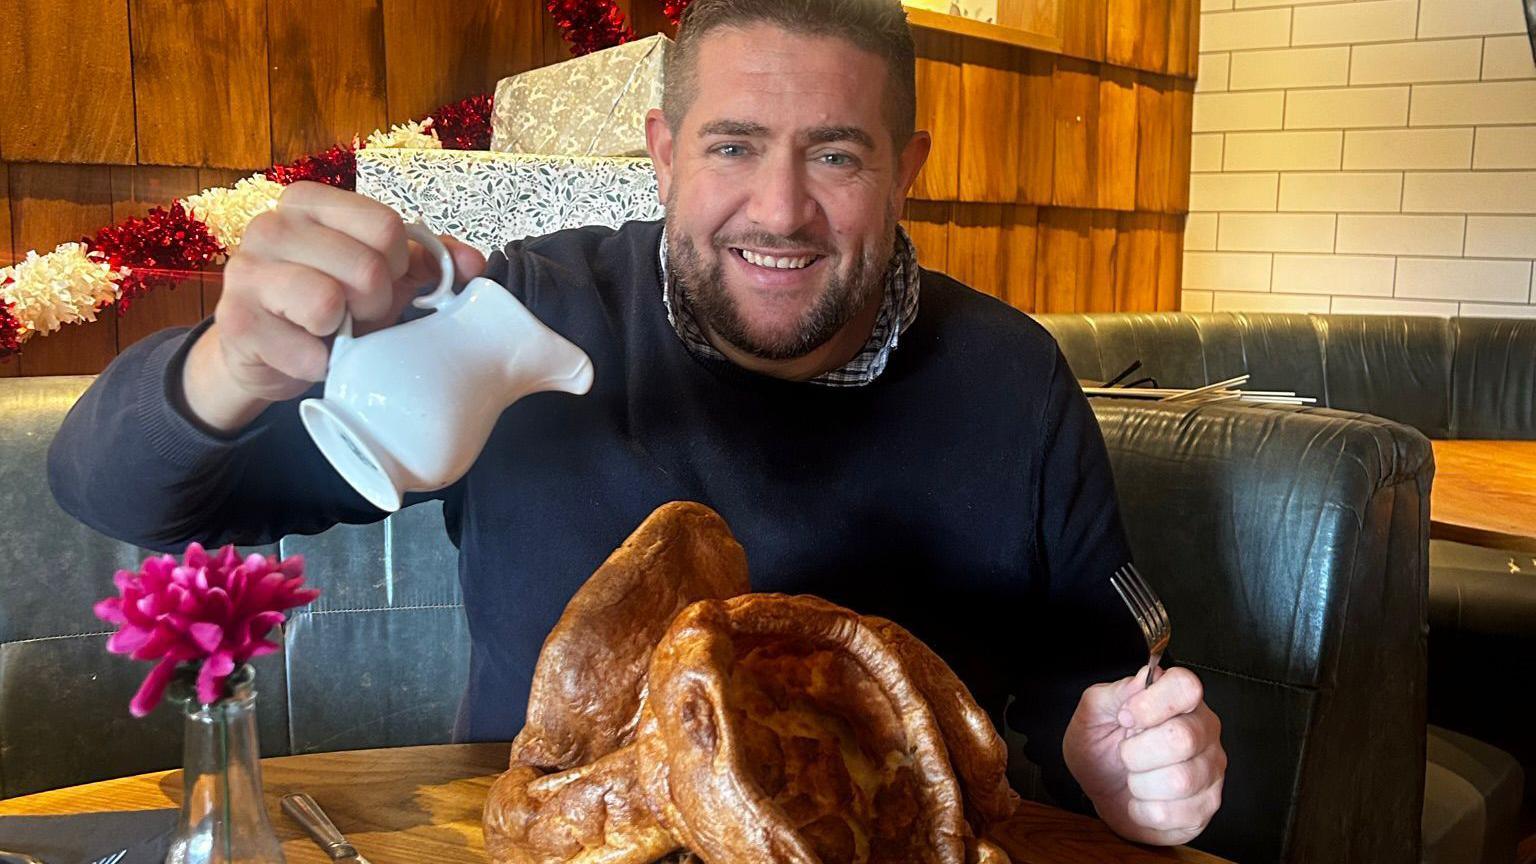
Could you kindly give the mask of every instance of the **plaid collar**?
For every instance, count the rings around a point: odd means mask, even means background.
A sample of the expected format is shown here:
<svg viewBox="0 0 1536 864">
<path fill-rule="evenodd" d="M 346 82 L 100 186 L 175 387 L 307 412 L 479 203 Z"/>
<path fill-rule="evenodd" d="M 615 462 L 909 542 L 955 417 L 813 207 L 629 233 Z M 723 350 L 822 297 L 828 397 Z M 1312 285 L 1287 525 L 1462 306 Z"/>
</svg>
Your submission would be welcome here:
<svg viewBox="0 0 1536 864">
<path fill-rule="evenodd" d="M 845 365 L 810 379 L 810 383 L 834 387 L 856 387 L 870 384 L 883 372 L 902 335 L 914 321 L 917 315 L 920 285 L 920 272 L 914 247 L 904 229 L 897 225 L 894 251 L 888 267 L 883 301 L 869 339 L 857 355 Z M 667 237 L 664 229 L 659 246 L 659 263 L 663 300 L 669 320 L 681 341 L 692 354 L 716 360 L 726 359 L 708 340 L 681 292 L 672 292 L 667 263 Z"/>
</svg>

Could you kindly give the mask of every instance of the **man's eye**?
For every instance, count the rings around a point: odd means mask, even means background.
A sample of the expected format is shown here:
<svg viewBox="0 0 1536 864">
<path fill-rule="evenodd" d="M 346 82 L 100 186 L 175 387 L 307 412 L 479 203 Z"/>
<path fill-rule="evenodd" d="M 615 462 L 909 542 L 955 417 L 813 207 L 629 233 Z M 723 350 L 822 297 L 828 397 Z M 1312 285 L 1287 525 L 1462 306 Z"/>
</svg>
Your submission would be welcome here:
<svg viewBox="0 0 1536 864">
<path fill-rule="evenodd" d="M 852 156 L 845 153 L 826 153 L 818 157 L 818 161 L 831 167 L 847 167 L 856 164 Z"/>
<path fill-rule="evenodd" d="M 747 155 L 747 151 L 744 146 L 737 144 L 721 144 L 712 149 L 712 152 L 730 158 L 735 158 Z"/>
</svg>

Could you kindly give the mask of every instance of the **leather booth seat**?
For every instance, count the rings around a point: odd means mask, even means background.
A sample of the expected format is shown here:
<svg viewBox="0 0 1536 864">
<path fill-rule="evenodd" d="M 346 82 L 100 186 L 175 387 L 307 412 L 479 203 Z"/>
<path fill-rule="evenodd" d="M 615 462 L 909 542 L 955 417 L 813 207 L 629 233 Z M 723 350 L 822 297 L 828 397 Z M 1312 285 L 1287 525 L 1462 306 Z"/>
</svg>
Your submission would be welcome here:
<svg viewBox="0 0 1536 864">
<path fill-rule="evenodd" d="M 1094 406 L 1106 437 L 1138 563 L 1168 605 L 1174 623 L 1171 657 L 1200 671 L 1232 757 L 1223 810 L 1196 845 L 1238 861 L 1417 861 L 1418 836 L 1401 828 L 1419 820 L 1424 786 L 1425 560 L 1431 453 L 1423 435 L 1396 422 L 1323 410 L 1284 411 L 1132 405 L 1101 399 Z M 91 602 L 110 592 L 113 569 L 134 566 L 146 553 L 80 527 L 56 508 L 46 488 L 43 459 L 49 440 L 88 378 L 0 379 L 0 516 L 7 526 L 0 556 L 0 766 L 0 796 L 176 765 L 179 758 L 176 718 L 164 709 L 146 721 L 131 720 L 126 705 L 145 669 L 104 652 L 105 627 L 91 616 Z M 434 509 L 413 508 L 372 527 L 338 527 L 315 537 L 286 537 L 282 553 L 303 552 L 325 595 L 286 627 L 283 652 L 260 661 L 262 740 L 268 755 L 447 740 L 463 682 L 466 651 L 454 556 Z"/>
<path fill-rule="evenodd" d="M 1320 406 L 1388 418 L 1413 427 L 1431 438 L 1536 439 L 1536 319 L 1498 319 L 1272 314 L 1155 314 L 1045 315 L 1037 318 L 1057 339 L 1077 376 L 1106 381 L 1138 359 L 1143 364 L 1131 377 L 1151 376 L 1163 387 L 1194 387 L 1248 373 L 1250 389 L 1292 391 L 1317 398 Z M 1506 792 L 1521 787 L 1519 765 L 1506 764 L 1470 778 L 1456 774 L 1455 768 L 1510 758 L 1481 742 L 1494 744 L 1536 769 L 1536 735 L 1520 692 L 1509 686 L 1508 670 L 1536 666 L 1536 558 L 1436 541 L 1430 543 L 1428 716 L 1431 722 L 1473 735 L 1473 739 L 1432 727 L 1428 783 L 1433 800 L 1425 812 L 1425 860 L 1505 861 L 1520 801 Z M 1449 799 L 1464 798 L 1473 789 L 1494 795 L 1476 807 L 1487 812 L 1447 833 L 1430 824 L 1452 812 L 1466 816 L 1471 806 L 1454 806 Z M 1473 821 L 1488 828 L 1487 858 L 1471 853 L 1458 841 Z M 1536 770 L 1527 770 L 1524 779 L 1525 798 L 1536 803 Z M 1495 787 L 1480 783 L 1497 775 Z"/>
</svg>

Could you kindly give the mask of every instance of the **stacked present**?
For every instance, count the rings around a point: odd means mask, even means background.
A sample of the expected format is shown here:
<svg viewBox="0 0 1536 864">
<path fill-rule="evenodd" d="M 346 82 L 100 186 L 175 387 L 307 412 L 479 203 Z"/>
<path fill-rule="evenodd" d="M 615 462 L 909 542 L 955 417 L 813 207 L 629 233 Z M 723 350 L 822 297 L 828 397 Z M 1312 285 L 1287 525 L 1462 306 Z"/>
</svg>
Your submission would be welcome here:
<svg viewBox="0 0 1536 864">
<path fill-rule="evenodd" d="M 486 253 L 519 238 L 585 225 L 620 226 L 624 221 L 661 218 L 655 175 L 645 154 L 644 118 L 649 110 L 660 105 L 665 36 L 655 36 L 505 79 L 496 87 L 491 151 L 416 150 L 358 151 L 357 190 L 438 231 L 451 234 Z"/>
</svg>

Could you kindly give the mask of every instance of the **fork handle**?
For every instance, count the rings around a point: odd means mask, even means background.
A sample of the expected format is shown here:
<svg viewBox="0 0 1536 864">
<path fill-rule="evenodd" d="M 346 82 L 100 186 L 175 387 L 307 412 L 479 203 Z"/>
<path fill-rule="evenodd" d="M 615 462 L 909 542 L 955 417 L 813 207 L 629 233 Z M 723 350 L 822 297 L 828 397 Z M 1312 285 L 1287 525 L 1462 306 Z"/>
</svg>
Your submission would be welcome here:
<svg viewBox="0 0 1536 864">
<path fill-rule="evenodd" d="M 356 855 L 355 850 L 315 801 L 306 793 L 296 793 L 283 796 L 281 806 L 284 811 L 302 826 L 313 840 L 334 859 Z"/>
<path fill-rule="evenodd" d="M 1162 656 L 1162 652 L 1157 652 L 1150 655 L 1146 679 L 1146 687 L 1151 687 L 1155 680 L 1155 674 L 1158 670 Z"/>
</svg>

